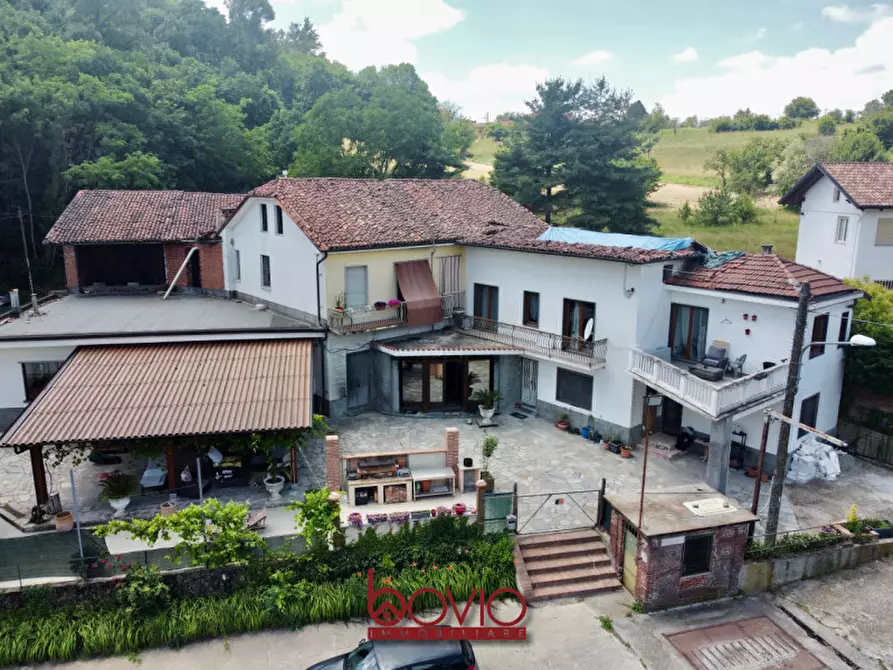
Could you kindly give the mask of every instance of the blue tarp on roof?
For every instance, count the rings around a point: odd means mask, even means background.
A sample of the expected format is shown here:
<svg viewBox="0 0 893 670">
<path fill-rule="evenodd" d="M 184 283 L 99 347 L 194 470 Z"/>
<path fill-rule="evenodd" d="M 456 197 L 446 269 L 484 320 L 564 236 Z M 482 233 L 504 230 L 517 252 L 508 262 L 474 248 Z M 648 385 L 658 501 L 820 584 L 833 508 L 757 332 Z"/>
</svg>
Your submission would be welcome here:
<svg viewBox="0 0 893 670">
<path fill-rule="evenodd" d="M 635 248 L 647 250 L 666 251 L 681 251 L 689 248 L 695 240 L 691 237 L 685 238 L 666 238 L 650 236 L 598 232 L 570 227 L 551 227 L 537 239 L 541 241 L 553 241 L 574 244 L 584 244 L 614 247 Z"/>
</svg>

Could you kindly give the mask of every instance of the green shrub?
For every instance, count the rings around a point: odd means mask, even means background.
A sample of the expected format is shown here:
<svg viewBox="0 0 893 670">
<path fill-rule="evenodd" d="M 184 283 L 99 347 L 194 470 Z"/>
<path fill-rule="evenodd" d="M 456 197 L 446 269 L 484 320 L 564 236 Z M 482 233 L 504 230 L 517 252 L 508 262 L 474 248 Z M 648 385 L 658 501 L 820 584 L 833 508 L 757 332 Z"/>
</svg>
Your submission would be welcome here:
<svg viewBox="0 0 893 670">
<path fill-rule="evenodd" d="M 678 212 L 678 216 L 681 221 L 686 222 L 692 217 L 693 213 L 692 209 L 688 200 L 685 200 L 681 207 L 679 208 Z"/>
<path fill-rule="evenodd" d="M 778 539 L 774 545 L 768 545 L 761 541 L 754 541 L 746 550 L 745 558 L 752 559 L 774 558 L 789 554 L 812 551 L 839 544 L 846 538 L 842 534 L 821 532 L 816 534 L 808 533 L 793 533 L 785 535 Z"/>
<path fill-rule="evenodd" d="M 118 584 L 116 595 L 119 602 L 124 608 L 127 613 L 133 616 L 143 616 L 161 611 L 170 603 L 170 591 L 157 566 L 145 566 L 141 564 L 134 564 L 127 570 L 125 580 Z"/>
</svg>

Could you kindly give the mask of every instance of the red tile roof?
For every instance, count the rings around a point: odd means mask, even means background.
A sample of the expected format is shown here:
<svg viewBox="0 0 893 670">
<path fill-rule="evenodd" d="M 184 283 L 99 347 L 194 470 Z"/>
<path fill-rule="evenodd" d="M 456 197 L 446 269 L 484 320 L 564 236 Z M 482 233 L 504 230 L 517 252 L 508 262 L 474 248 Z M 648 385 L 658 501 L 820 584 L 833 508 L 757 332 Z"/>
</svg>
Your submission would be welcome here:
<svg viewBox="0 0 893 670">
<path fill-rule="evenodd" d="M 664 280 L 667 284 L 704 289 L 752 294 L 796 300 L 799 296 L 799 284 L 808 280 L 813 297 L 821 297 L 858 291 L 832 276 L 814 269 L 782 258 L 774 254 L 746 254 L 715 268 L 699 267 L 693 270 L 681 272 L 670 279 Z"/>
<path fill-rule="evenodd" d="M 333 251 L 351 249 L 451 242 L 468 245 L 641 263 L 687 256 L 690 252 L 667 252 L 629 248 L 541 241 L 537 239 L 548 227 L 543 221 L 498 190 L 473 180 L 376 180 L 325 178 L 278 178 L 255 189 L 246 197 L 274 197 L 319 249 Z"/>
<path fill-rule="evenodd" d="M 854 206 L 861 209 L 884 208 L 893 207 L 893 163 L 832 162 L 819 164 L 811 170 L 787 193 L 779 200 L 780 204 L 791 205 L 800 203 L 808 189 L 812 186 L 823 176 L 829 177 L 841 190 Z"/>
<path fill-rule="evenodd" d="M 222 210 L 236 208 L 245 195 L 177 191 L 83 190 L 79 191 L 60 216 L 46 237 L 46 243 L 61 244 L 151 242 L 190 240 L 213 236 L 222 221 Z"/>
</svg>

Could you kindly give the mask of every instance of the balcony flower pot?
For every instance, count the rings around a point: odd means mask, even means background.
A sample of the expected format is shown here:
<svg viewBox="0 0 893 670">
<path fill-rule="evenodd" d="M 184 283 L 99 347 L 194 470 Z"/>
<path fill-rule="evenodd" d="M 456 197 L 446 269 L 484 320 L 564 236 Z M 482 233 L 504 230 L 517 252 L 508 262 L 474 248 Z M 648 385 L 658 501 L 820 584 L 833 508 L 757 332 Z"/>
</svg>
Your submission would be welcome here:
<svg viewBox="0 0 893 670">
<path fill-rule="evenodd" d="M 467 506 L 463 503 L 459 502 L 453 505 L 453 513 L 457 516 L 464 516 L 467 510 Z"/>
<path fill-rule="evenodd" d="M 632 447 L 628 446 L 621 446 L 620 450 L 620 454 L 623 459 L 629 459 L 632 455 Z"/>
<path fill-rule="evenodd" d="M 358 512 L 352 512 L 347 516 L 348 524 L 354 527 L 360 529 L 363 525 L 363 517 L 362 513 Z"/>
<path fill-rule="evenodd" d="M 72 513 L 69 511 L 63 511 L 55 514 L 55 528 L 57 532 L 67 532 L 72 530 L 74 526 L 74 521 Z"/>
<path fill-rule="evenodd" d="M 272 476 L 268 475 L 263 480 L 266 490 L 271 496 L 271 500 L 279 500 L 281 497 L 281 492 L 285 484 L 285 477 L 281 475 Z"/>
<path fill-rule="evenodd" d="M 387 307 L 387 303 L 386 303 L 382 301 L 378 301 L 374 303 L 374 305 L 375 309 L 379 311 L 383 310 Z"/>
<path fill-rule="evenodd" d="M 163 516 L 170 516 L 177 512 L 177 506 L 176 502 L 172 501 L 166 501 L 160 504 L 160 514 Z"/>
<path fill-rule="evenodd" d="M 399 307 L 401 303 L 401 301 L 396 299 L 390 299 L 387 304 L 391 307 Z"/>
</svg>

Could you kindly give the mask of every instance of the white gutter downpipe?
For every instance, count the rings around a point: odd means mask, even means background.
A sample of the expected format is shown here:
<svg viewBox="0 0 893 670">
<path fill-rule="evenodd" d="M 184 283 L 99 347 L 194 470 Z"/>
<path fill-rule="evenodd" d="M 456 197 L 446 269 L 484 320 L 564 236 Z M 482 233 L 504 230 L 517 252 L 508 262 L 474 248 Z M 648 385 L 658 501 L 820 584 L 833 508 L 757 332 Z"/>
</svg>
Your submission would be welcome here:
<svg viewBox="0 0 893 670">
<path fill-rule="evenodd" d="M 184 260 L 163 297 L 163 300 L 166 300 L 172 291 L 190 259 L 195 252 L 199 250 L 197 246 L 191 248 L 187 254 Z"/>
</svg>

